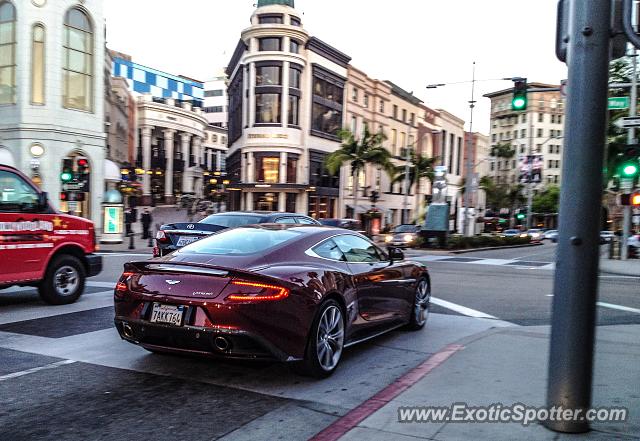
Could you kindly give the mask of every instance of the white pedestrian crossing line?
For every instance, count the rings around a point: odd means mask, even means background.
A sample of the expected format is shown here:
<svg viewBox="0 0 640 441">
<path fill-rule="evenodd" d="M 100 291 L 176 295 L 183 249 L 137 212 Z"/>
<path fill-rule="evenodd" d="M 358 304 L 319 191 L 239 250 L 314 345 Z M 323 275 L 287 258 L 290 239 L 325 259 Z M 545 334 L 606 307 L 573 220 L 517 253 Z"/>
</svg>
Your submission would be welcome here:
<svg viewBox="0 0 640 441">
<path fill-rule="evenodd" d="M 438 262 L 460 264 L 482 265 L 497 266 L 505 266 L 517 268 L 539 269 L 544 270 L 551 270 L 555 269 L 555 263 L 527 260 L 525 261 L 514 259 L 478 258 L 474 257 L 463 257 L 447 255 L 426 255 L 422 256 L 408 256 L 409 259 L 421 262 Z M 462 259 L 460 260 L 451 260 L 453 259 Z"/>
<path fill-rule="evenodd" d="M 497 317 L 460 305 L 440 299 L 439 298 L 431 297 L 431 303 L 467 316 L 477 318 L 497 319 Z"/>
<path fill-rule="evenodd" d="M 44 370 L 54 369 L 58 367 L 70 364 L 77 362 L 73 360 L 61 360 L 63 361 L 55 362 L 50 364 L 29 369 L 0 376 L 0 382 L 3 381 L 24 376 Z"/>
</svg>

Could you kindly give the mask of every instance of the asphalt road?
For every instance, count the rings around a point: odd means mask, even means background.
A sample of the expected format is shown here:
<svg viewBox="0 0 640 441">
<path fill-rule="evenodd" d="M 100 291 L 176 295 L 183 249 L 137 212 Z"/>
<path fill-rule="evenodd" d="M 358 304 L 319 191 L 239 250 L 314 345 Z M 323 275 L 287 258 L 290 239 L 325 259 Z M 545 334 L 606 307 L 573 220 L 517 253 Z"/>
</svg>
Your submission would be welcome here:
<svg viewBox="0 0 640 441">
<path fill-rule="evenodd" d="M 453 256 L 421 256 L 430 266 L 433 283 L 434 306 L 426 329 L 420 332 L 397 331 L 347 350 L 340 368 L 331 378 L 320 381 L 297 376 L 281 364 L 224 362 L 153 354 L 120 340 L 113 326 L 112 288 L 126 261 L 147 258 L 145 254 L 105 254 L 105 271 L 89 281 L 86 293 L 73 305 L 53 307 L 42 304 L 33 288 L 16 288 L 0 291 L 0 440 L 71 440 L 172 439 L 207 440 L 282 439 L 293 440 L 309 438 L 448 344 L 506 322 L 524 326 L 549 323 L 555 246 L 545 245 L 540 247 L 491 251 L 465 254 L 454 260 L 429 261 Z M 640 278 L 601 277 L 601 301 L 629 309 L 599 308 L 599 323 L 640 323 Z M 494 316 L 492 320 L 477 317 Z"/>
</svg>

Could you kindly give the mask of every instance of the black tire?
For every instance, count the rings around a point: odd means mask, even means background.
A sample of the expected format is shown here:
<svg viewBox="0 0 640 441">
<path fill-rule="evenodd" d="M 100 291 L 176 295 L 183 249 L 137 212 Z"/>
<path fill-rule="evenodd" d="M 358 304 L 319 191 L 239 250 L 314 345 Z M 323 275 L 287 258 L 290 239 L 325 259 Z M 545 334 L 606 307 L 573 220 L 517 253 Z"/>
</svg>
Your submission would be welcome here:
<svg viewBox="0 0 640 441">
<path fill-rule="evenodd" d="M 317 378 L 325 378 L 330 376 L 338 367 L 344 347 L 344 331 L 345 327 L 344 318 L 344 312 L 336 300 L 330 299 L 322 304 L 319 308 L 311 328 L 305 351 L 305 356 L 303 360 L 292 365 L 293 370 L 297 373 L 301 375 Z M 331 314 L 336 311 L 340 312 L 339 320 L 340 324 L 339 329 L 341 336 L 339 343 L 332 339 L 324 339 L 324 345 L 335 347 L 331 361 L 332 366 L 328 368 L 321 363 L 318 344 L 318 340 L 323 340 L 320 334 L 322 325 L 321 321 L 326 314 Z M 338 352 L 337 357 L 334 352 Z M 332 343 L 335 342 L 336 346 Z"/>
<path fill-rule="evenodd" d="M 416 286 L 414 301 L 410 314 L 410 320 L 407 326 L 407 330 L 416 331 L 423 329 L 427 322 L 430 309 L 431 289 L 429 278 L 424 278 L 419 280 L 418 284 Z M 421 309 L 419 313 L 418 309 L 419 305 Z M 426 287 L 426 292 L 420 290 L 425 289 Z M 424 315 L 419 315 L 420 312 Z"/>
<path fill-rule="evenodd" d="M 77 257 L 70 255 L 60 255 L 53 258 L 48 267 L 44 279 L 39 283 L 38 290 L 41 298 L 47 303 L 54 305 L 59 305 L 70 304 L 74 302 L 80 297 L 84 290 L 86 278 L 86 271 L 84 265 Z"/>
</svg>

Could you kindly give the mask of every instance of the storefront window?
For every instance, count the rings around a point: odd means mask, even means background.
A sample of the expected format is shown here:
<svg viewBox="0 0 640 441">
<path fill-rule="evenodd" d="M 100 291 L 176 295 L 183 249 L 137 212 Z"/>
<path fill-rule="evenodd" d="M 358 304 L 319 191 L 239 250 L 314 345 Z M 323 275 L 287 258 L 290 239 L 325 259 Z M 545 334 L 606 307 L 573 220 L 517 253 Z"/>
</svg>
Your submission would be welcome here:
<svg viewBox="0 0 640 441">
<path fill-rule="evenodd" d="M 287 183 L 295 184 L 297 181 L 297 174 L 298 158 L 290 154 L 289 153 L 287 163 Z"/>
<path fill-rule="evenodd" d="M 278 211 L 279 195 L 278 193 L 253 193 L 253 199 L 254 205 L 253 210 L 260 211 Z"/>
<path fill-rule="evenodd" d="M 256 159 L 256 174 L 257 182 L 266 183 L 279 183 L 279 166 L 280 160 L 279 156 L 274 157 L 264 156 L 258 156 Z"/>
</svg>

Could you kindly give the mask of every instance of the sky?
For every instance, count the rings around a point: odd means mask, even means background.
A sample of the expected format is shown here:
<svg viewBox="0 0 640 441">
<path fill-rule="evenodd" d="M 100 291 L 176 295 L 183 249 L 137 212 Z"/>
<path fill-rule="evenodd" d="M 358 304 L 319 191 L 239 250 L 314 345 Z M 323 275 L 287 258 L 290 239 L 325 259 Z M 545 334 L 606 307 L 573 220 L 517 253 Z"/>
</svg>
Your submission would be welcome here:
<svg viewBox="0 0 640 441">
<path fill-rule="evenodd" d="M 469 102 L 471 95 L 472 64 L 476 62 L 476 80 L 521 76 L 533 81 L 557 84 L 566 77 L 566 66 L 554 57 L 557 0 L 295 0 L 296 9 L 303 14 L 303 25 L 308 32 L 352 57 L 352 65 L 364 71 L 372 78 L 392 81 L 422 99 L 428 107 L 445 109 L 468 122 L 470 118 Z M 131 55 L 135 62 L 172 73 L 204 80 L 218 75 L 227 64 L 244 28 L 248 27 L 257 0 L 105 0 L 108 48 Z M 483 94 L 513 86 L 510 81 L 477 81 L 476 86 L 473 130 L 489 134 L 489 100 Z M 452 84 L 436 89 L 425 89 L 428 84 L 464 82 L 470 83 Z"/>
</svg>

